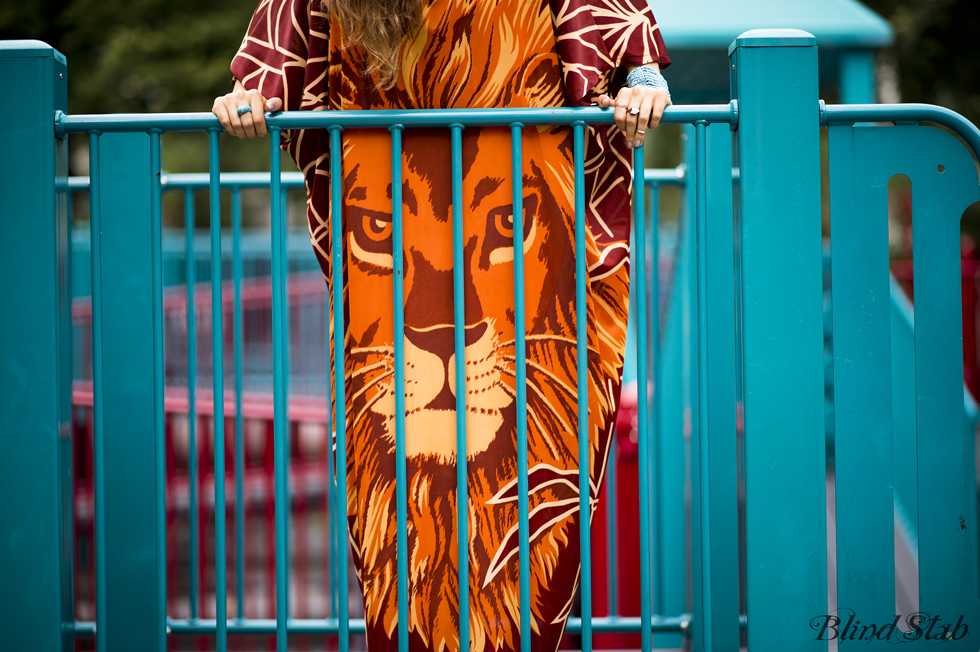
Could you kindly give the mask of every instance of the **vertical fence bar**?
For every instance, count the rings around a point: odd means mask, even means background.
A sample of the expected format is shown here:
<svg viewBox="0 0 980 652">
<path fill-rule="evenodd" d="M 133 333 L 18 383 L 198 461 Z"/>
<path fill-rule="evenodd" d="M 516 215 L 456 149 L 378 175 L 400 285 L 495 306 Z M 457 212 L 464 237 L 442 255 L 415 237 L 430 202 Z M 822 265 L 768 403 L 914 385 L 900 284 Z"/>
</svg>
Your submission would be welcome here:
<svg viewBox="0 0 980 652">
<path fill-rule="evenodd" d="M 581 570 L 581 652 L 592 652 L 592 583 L 590 526 L 591 522 L 591 441 L 589 423 L 587 313 L 586 286 L 588 280 L 585 256 L 584 141 L 584 122 L 575 122 L 573 127 L 574 200 L 575 204 L 575 251 L 577 382 L 579 493 L 580 558 Z M 523 249 L 523 225 L 520 231 L 520 242 Z M 518 235 L 515 222 L 515 249 Z"/>
<path fill-rule="evenodd" d="M 218 652 L 223 652 L 227 649 L 226 524 L 224 402 L 223 326 L 221 233 L 221 190 L 220 185 L 219 130 L 210 130 L 209 135 L 210 211 L 212 322 L 213 439 L 214 457 L 215 579 L 216 605 L 216 645 Z"/>
<path fill-rule="evenodd" d="M 347 511 L 346 403 L 346 386 L 344 352 L 346 330 L 344 318 L 343 229 L 341 152 L 342 148 L 340 134 L 342 127 L 330 126 L 330 151 L 335 154 L 331 158 L 331 260 L 333 307 L 333 342 L 334 346 L 335 410 L 337 497 L 338 516 L 345 517 L 338 524 L 337 556 L 338 564 L 338 589 L 340 601 L 339 622 L 339 652 L 347 652 L 349 648 L 349 635 Z"/>
<path fill-rule="evenodd" d="M 407 517 L 407 493 L 405 431 L 405 380 L 404 335 L 404 260 L 402 210 L 402 154 L 401 125 L 394 125 L 389 128 L 391 137 L 392 195 L 392 217 L 393 223 L 392 244 L 394 296 L 395 416 L 396 429 L 395 452 L 396 475 L 397 563 L 398 621 L 398 647 L 401 652 L 407 652 L 409 627 L 408 616 Z"/>
<path fill-rule="evenodd" d="M 647 463 L 651 479 L 656 477 L 654 471 L 657 453 L 660 449 L 660 411 L 662 383 L 660 352 L 660 300 L 659 257 L 659 183 L 648 184 L 650 209 L 648 215 L 649 230 L 648 241 L 644 244 L 649 247 L 647 254 L 650 264 L 644 264 L 645 273 L 649 272 L 650 318 L 645 334 L 648 350 L 648 368 L 653 380 L 653 391 L 650 421 L 650 456 Z M 660 493 L 657 482 L 650 480 L 650 497 L 653 511 L 651 520 L 652 570 L 652 612 L 663 614 L 663 571 L 665 563 L 663 548 L 664 525 Z"/>
<path fill-rule="evenodd" d="M 465 334 L 466 322 L 464 298 L 465 292 L 463 245 L 464 240 L 463 223 L 461 129 L 461 124 L 451 124 L 453 227 L 454 330 L 456 389 L 456 412 L 457 514 L 459 637 L 461 651 L 469 649 L 469 543 L 467 465 L 468 454 L 466 424 L 466 375 Z"/>
<path fill-rule="evenodd" d="M 651 630 L 650 573 L 650 538 L 649 534 L 650 512 L 649 506 L 650 488 L 649 471 L 646 461 L 649 457 L 648 380 L 647 358 L 642 337 L 637 337 L 637 427 L 639 492 L 641 604 L 640 608 L 641 646 L 642 652 L 649 652 L 652 643 Z M 634 277 L 636 284 L 636 330 L 638 334 L 647 332 L 647 305 L 645 263 L 646 258 L 645 211 L 645 184 L 643 178 L 644 163 L 643 146 L 633 149 L 633 196 L 634 250 L 633 266 L 636 271 Z"/>
<path fill-rule="evenodd" d="M 337 545 L 337 494 L 334 465 L 334 419 L 332 411 L 333 403 L 333 391 L 330 341 L 330 294 L 327 288 L 325 299 L 325 365 L 326 372 L 327 422 L 326 472 L 327 478 L 326 488 L 327 532 L 325 572 L 329 572 L 330 608 L 329 615 L 334 618 L 338 618 L 338 590 L 337 571 L 338 563 L 336 557 L 342 549 Z"/>
<path fill-rule="evenodd" d="M 524 287 L 523 208 L 522 123 L 511 123 L 512 171 L 512 196 L 514 251 L 515 331 L 516 415 L 516 444 L 518 483 L 519 533 L 519 576 L 521 652 L 531 652 L 530 575 L 528 480 L 528 445 L 527 441 L 525 303 Z"/>
<path fill-rule="evenodd" d="M 191 620 L 198 617 L 199 596 L 198 591 L 199 567 L 199 528 L 197 423 L 196 402 L 196 377 L 197 365 L 195 291 L 196 281 L 196 255 L 194 245 L 195 216 L 194 203 L 194 190 L 188 187 L 185 191 L 185 255 L 186 315 L 187 347 L 188 435 L 188 478 L 189 500 L 188 514 L 189 528 L 189 600 Z"/>
<path fill-rule="evenodd" d="M 243 270 L 241 246 L 241 207 L 240 188 L 236 185 L 232 190 L 232 213 L 233 235 L 232 267 L 234 290 L 234 341 L 235 377 L 235 515 L 236 576 L 236 615 L 239 620 L 245 618 L 244 599 L 244 523 L 245 513 L 243 501 L 244 457 L 242 402 L 243 380 L 243 340 L 242 283 Z"/>
<path fill-rule="evenodd" d="M 329 615 L 334 618 L 338 618 L 338 602 L 337 561 L 336 557 L 341 549 L 337 544 L 337 519 L 336 484 L 334 466 L 334 433 L 335 421 L 332 410 L 334 404 L 331 361 L 332 357 L 330 347 L 331 337 L 330 304 L 331 296 L 328 285 L 325 289 L 324 308 L 325 385 L 326 389 L 327 411 L 326 480 L 327 539 L 325 547 L 326 554 L 325 573 L 329 573 L 330 608 Z"/>
<path fill-rule="evenodd" d="M 150 131 L 150 218 L 152 269 L 153 369 L 154 447 L 155 455 L 156 582 L 157 590 L 156 602 L 157 652 L 167 652 L 166 520 L 166 447 L 164 394 L 165 384 L 163 289 L 161 182 L 161 131 Z"/>
<path fill-rule="evenodd" d="M 613 617 L 618 616 L 618 593 L 617 560 L 618 556 L 617 525 L 618 492 L 616 467 L 618 456 L 617 433 L 613 433 L 609 447 L 609 458 L 606 471 L 606 506 L 607 510 L 606 537 L 608 589 L 608 615 Z"/>
<path fill-rule="evenodd" d="M 288 505 L 286 499 L 287 471 L 286 446 L 287 430 L 285 397 L 283 312 L 285 304 L 283 294 L 283 228 L 280 203 L 281 194 L 280 128 L 270 127 L 270 187 L 272 243 L 271 247 L 272 275 L 273 341 L 274 430 L 275 468 L 275 539 L 277 652 L 287 652 L 287 631 L 288 553 L 286 512 Z"/>
<path fill-rule="evenodd" d="M 95 512 L 94 517 L 95 525 L 96 623 L 96 645 L 98 652 L 105 652 L 107 644 L 106 577 L 104 431 L 102 349 L 102 305 L 103 301 L 101 249 L 100 150 L 99 132 L 89 132 L 90 194 L 92 313 L 93 417 L 94 421 L 93 438 Z"/>
<path fill-rule="evenodd" d="M 706 122 L 698 120 L 695 124 L 696 174 L 695 210 L 696 230 L 696 280 L 698 412 L 697 445 L 698 458 L 690 463 L 698 463 L 699 469 L 697 475 L 699 504 L 692 507 L 698 521 L 699 544 L 694 547 L 700 557 L 695 563 L 693 618 L 695 625 L 695 644 L 704 650 L 712 650 L 711 624 L 711 579 L 710 491 L 708 423 L 709 387 L 708 377 L 707 246 L 707 207 Z"/>
<path fill-rule="evenodd" d="M 282 310 L 280 314 L 282 338 L 282 396 L 284 425 L 282 457 L 284 461 L 285 477 L 283 502 L 284 508 L 284 532 L 285 550 L 290 551 L 291 499 L 289 477 L 289 468 L 291 457 L 291 424 L 289 416 L 290 352 L 289 286 L 288 223 L 288 192 L 281 184 L 281 166 L 274 169 L 273 175 L 277 177 L 279 185 L 279 210 L 273 213 L 281 223 L 280 249 L 282 274 L 281 281 Z M 290 557 L 286 554 L 286 574 L 285 578 L 286 588 L 283 599 L 283 609 L 288 620 L 289 609 Z"/>
</svg>

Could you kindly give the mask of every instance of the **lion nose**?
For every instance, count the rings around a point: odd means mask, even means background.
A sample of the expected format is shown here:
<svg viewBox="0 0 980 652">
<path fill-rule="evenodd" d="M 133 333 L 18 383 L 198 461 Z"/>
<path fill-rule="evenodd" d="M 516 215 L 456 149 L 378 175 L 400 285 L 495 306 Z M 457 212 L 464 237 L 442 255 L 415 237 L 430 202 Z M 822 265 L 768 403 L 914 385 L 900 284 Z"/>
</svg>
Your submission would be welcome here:
<svg viewBox="0 0 980 652">
<path fill-rule="evenodd" d="M 438 356 L 446 365 L 455 350 L 455 328 L 451 325 L 442 325 L 424 329 L 417 329 L 407 326 L 405 328 L 405 336 L 415 347 Z M 487 327 L 487 322 L 480 322 L 475 325 L 465 327 L 465 346 L 470 346 L 474 344 L 485 334 Z"/>
<path fill-rule="evenodd" d="M 443 365 L 442 384 L 436 397 L 426 405 L 426 409 L 439 410 L 456 410 L 456 397 L 450 388 L 449 377 L 455 371 L 449 368 L 449 361 L 455 350 L 455 330 L 453 326 L 442 325 L 422 330 L 405 326 L 405 336 L 416 348 L 438 356 Z M 473 326 L 465 328 L 465 345 L 469 346 L 476 343 L 485 333 L 487 329 L 487 322 L 481 322 Z"/>
</svg>

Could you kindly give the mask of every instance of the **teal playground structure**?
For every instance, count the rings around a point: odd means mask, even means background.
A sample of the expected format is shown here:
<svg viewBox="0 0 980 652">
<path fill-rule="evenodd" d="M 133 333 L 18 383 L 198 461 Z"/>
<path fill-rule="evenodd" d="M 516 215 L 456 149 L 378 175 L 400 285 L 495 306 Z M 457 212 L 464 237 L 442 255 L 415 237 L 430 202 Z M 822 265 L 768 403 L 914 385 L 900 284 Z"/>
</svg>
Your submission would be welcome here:
<svg viewBox="0 0 980 652">
<path fill-rule="evenodd" d="M 980 559 L 974 434 L 977 411 L 964 388 L 959 219 L 979 197 L 980 130 L 952 111 L 929 105 L 826 104 L 818 98 L 818 42 L 806 31 L 746 31 L 727 48 L 728 103 L 672 105 L 662 122 L 686 125 L 686 166 L 634 175 L 633 305 L 635 345 L 628 375 L 636 383 L 635 422 L 626 417 L 613 459 L 633 459 L 629 472 L 614 462 L 594 521 L 583 520 L 580 601 L 565 634 L 571 649 L 607 649 L 613 645 L 726 651 L 827 650 L 829 645 L 975 650 L 980 632 Z M 334 342 L 338 387 L 330 387 L 326 333 L 343 319 L 342 278 L 329 298 L 319 278 L 308 284 L 286 226 L 286 197 L 302 180 L 281 170 L 278 138 L 270 138 L 270 175 L 220 173 L 220 127 L 212 114 L 66 115 L 67 63 L 56 50 L 38 41 L 0 42 L 0 77 L 21 99 L 0 109 L 0 576 L 0 648 L 15 650 L 233 648 L 246 638 L 285 651 L 297 643 L 346 650 L 363 645 L 363 630 L 347 556 L 343 342 Z M 345 127 L 390 130 L 395 248 L 401 243 L 401 131 L 422 126 L 451 130 L 456 216 L 461 221 L 460 133 L 472 125 L 510 129 L 513 169 L 520 170 L 522 129 L 539 125 L 568 125 L 575 140 L 577 284 L 585 296 L 583 142 L 587 127 L 612 124 L 612 113 L 591 109 L 284 113 L 267 118 L 271 134 L 294 128 L 326 128 L 335 147 Z M 257 617 L 246 610 L 247 433 L 260 411 L 271 425 L 268 478 L 270 616 Z M 303 543 L 295 513 L 310 474 L 324 503 L 325 603 L 316 615 L 296 603 L 294 554 Z M 887 185 L 895 175 L 906 175 L 913 187 L 915 311 L 889 274 Z M 167 175 L 160 169 L 163 134 L 198 131 L 210 142 L 208 175 Z M 242 232 L 240 194 L 247 188 L 269 188 L 271 240 Z M 322 450 L 314 473 L 304 475 L 297 462 L 303 421 L 336 432 L 336 457 Z M 248 367 L 244 330 L 250 300 L 268 308 L 267 366 Z M 527 492 L 520 499 L 521 631 L 530 627 Z M 82 609 L 78 522 L 92 523 L 92 615 Z M 67 135 L 88 135 L 89 178 L 68 178 Z M 515 246 L 518 397 L 522 394 L 523 246 Z M 822 237 L 820 138 L 827 128 L 830 209 L 829 246 Z M 664 186 L 680 186 L 685 198 L 674 229 L 663 226 L 658 196 Z M 185 232 L 163 229 L 161 197 L 184 193 Z M 457 386 L 464 386 L 462 265 L 456 264 Z M 92 437 L 91 494 L 80 496 L 77 437 Z M 181 417 L 189 440 L 184 489 L 175 484 L 173 450 Z M 210 199 L 208 247 L 193 230 L 194 192 Z M 88 198 L 91 236 L 72 235 L 71 197 Z M 189 522 L 187 568 L 175 577 L 177 511 Z M 407 622 L 406 537 L 399 537 L 399 622 Z M 518 401 L 517 449 L 526 488 L 526 434 Z M 213 475 L 204 479 L 197 437 L 211 441 Z M 333 211 L 340 214 L 340 161 L 331 160 Z M 249 403 L 250 373 L 270 398 L 262 409 Z M 304 374 L 321 379 L 319 403 L 302 396 Z M 211 371 L 200 374 L 196 361 L 203 324 Z M 396 445 L 400 481 L 405 469 L 405 424 L 399 422 Z M 231 230 L 221 229 L 222 192 L 231 196 Z M 409 527 L 403 483 L 399 481 L 399 531 Z M 395 267 L 395 333 L 400 332 L 401 294 Z M 213 515 L 205 538 L 196 514 L 208 504 Z M 584 301 L 578 301 L 580 353 L 584 348 Z M 316 312 L 317 337 L 297 333 Z M 200 583 L 206 565 L 213 567 L 206 600 Z M 465 418 L 457 421 L 457 447 L 466 445 Z M 463 455 L 456 481 L 464 492 L 468 478 Z M 511 174 L 516 206 L 522 197 L 521 176 Z M 333 255 L 341 256 L 339 220 L 335 222 Z M 471 527 L 462 508 L 455 524 L 460 533 Z M 643 147 L 634 150 L 634 169 L 643 169 Z M 457 392 L 457 414 L 465 414 L 465 392 Z M 459 220 L 453 249 L 463 255 Z M 298 296 L 316 297 L 304 313 Z M 635 545 L 636 566 L 622 551 Z M 171 359 L 191 361 L 171 371 Z"/>
</svg>

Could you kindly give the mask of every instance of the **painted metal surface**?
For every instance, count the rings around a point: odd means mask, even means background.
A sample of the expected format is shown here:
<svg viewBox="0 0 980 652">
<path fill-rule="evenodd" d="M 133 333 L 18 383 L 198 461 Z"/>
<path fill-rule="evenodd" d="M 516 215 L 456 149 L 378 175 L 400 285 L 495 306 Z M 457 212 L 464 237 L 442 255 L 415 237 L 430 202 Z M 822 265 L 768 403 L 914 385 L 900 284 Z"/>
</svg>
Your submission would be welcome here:
<svg viewBox="0 0 980 652">
<path fill-rule="evenodd" d="M 531 627 L 530 600 L 530 558 L 529 531 L 527 409 L 525 298 L 524 289 L 524 235 L 522 131 L 525 125 L 517 122 L 510 124 L 511 141 L 512 210 L 514 243 L 513 247 L 514 295 L 516 421 L 516 449 L 518 484 L 519 581 L 520 643 L 522 652 L 531 652 L 529 631 Z"/>
<path fill-rule="evenodd" d="M 865 172 L 873 172 L 874 150 L 855 147 L 853 136 L 864 132 L 856 127 L 830 127 L 831 274 L 842 282 L 833 285 L 834 424 L 837 538 L 837 605 L 860 615 L 866 622 L 891 623 L 895 606 L 894 488 L 892 465 L 876 463 L 879 459 L 892 457 L 890 307 L 887 198 L 887 178 L 876 175 L 886 183 L 870 184 Z M 870 641 L 869 647 L 890 645 L 886 642 Z"/>
<path fill-rule="evenodd" d="M 25 95 L 21 101 L 0 107 L 0 151 L 5 152 L 0 167 L 0 261 L 3 272 L 0 293 L 4 314 L 0 322 L 0 496 L 0 571 L 4 587 L 0 603 L 0 631 L 4 632 L 3 646 L 28 650 L 73 650 L 71 634 L 62 624 L 74 621 L 72 558 L 73 510 L 72 506 L 71 395 L 70 229 L 66 198 L 68 165 L 66 143 L 56 140 L 48 126 L 51 112 L 67 107 L 67 71 L 63 55 L 39 41 L 0 42 L 0 78 Z"/>
<path fill-rule="evenodd" d="M 466 424 L 466 403 L 465 308 L 464 249 L 462 183 L 462 125 L 451 123 L 452 210 L 453 228 L 453 285 L 454 307 L 454 342 L 456 393 L 456 454 L 457 476 L 457 537 L 459 633 L 460 650 L 469 650 L 471 644 L 469 618 L 469 528 L 468 521 L 469 505 L 467 471 L 468 450 Z"/>
<path fill-rule="evenodd" d="M 824 3 L 786 2 L 779 0 L 754 0 L 750 2 L 727 2 L 723 0 L 658 0 L 654 8 L 658 23 L 669 38 L 670 51 L 713 48 L 724 49 L 741 33 L 749 29 L 795 27 L 815 35 L 821 48 L 877 48 L 889 46 L 894 38 L 892 29 L 887 21 L 856 0 L 830 0 Z"/>
<path fill-rule="evenodd" d="M 491 126 L 510 127 L 516 120 L 527 126 L 570 125 L 577 121 L 584 121 L 591 125 L 613 125 L 612 111 L 595 108 L 549 108 L 545 109 L 438 109 L 419 111 L 376 111 L 286 112 L 266 115 L 268 128 L 286 129 L 342 127 L 387 128 L 393 124 L 401 124 L 405 127 L 443 127 L 456 122 L 463 126 Z M 55 112 L 55 132 L 60 138 L 70 133 L 86 133 L 91 130 L 123 132 L 127 131 L 144 132 L 150 129 L 158 129 L 165 132 L 178 131 L 204 131 L 221 126 L 213 113 L 81 115 L 71 115 Z M 702 120 L 712 123 L 735 124 L 738 116 L 730 105 L 677 106 L 667 107 L 663 115 L 661 124 L 679 124 Z"/>
<path fill-rule="evenodd" d="M 736 466 L 735 333 L 733 236 L 731 216 L 731 135 L 724 125 L 697 125 L 687 128 L 690 159 L 694 164 L 691 177 L 695 187 L 694 200 L 697 250 L 695 319 L 697 348 L 694 372 L 697 384 L 691 409 L 697 408 L 697 428 L 693 428 L 691 438 L 693 641 L 695 649 L 738 650 L 739 579 L 738 548 L 730 543 L 738 540 L 738 507 Z"/>
<path fill-rule="evenodd" d="M 637 355 L 637 385 L 638 389 L 637 408 L 637 446 L 639 486 L 640 554 L 640 619 L 641 651 L 648 652 L 652 649 L 652 636 L 648 625 L 652 613 L 651 594 L 651 562 L 649 509 L 650 491 L 650 469 L 646 461 L 650 455 L 648 448 L 650 440 L 649 405 L 647 398 L 648 376 L 647 359 L 644 338 L 638 338 Z M 644 269 L 646 258 L 645 250 L 646 240 L 645 185 L 642 176 L 634 174 L 633 183 L 633 214 L 634 236 L 632 266 L 636 269 Z M 646 273 L 634 274 L 635 286 L 636 327 L 638 333 L 645 333 L 647 329 L 647 300 Z M 644 146 L 633 149 L 633 169 L 643 168 Z"/>
<path fill-rule="evenodd" d="M 737 278 L 743 363 L 739 371 L 744 407 L 748 648 L 758 650 L 818 650 L 828 644 L 811 639 L 808 621 L 827 609 L 823 331 L 821 273 L 820 159 L 817 104 L 817 54 L 812 35 L 785 29 L 770 48 L 759 31 L 744 35 L 733 45 L 734 89 L 740 110 L 735 149 L 739 173 L 736 237 L 739 246 Z"/>
<path fill-rule="evenodd" d="M 592 494 L 590 477 L 591 467 L 591 445 L 589 433 L 588 359 L 586 286 L 588 279 L 585 257 L 586 248 L 585 231 L 584 133 L 586 127 L 585 123 L 575 123 L 573 127 L 573 158 L 574 180 L 575 241 L 576 334 L 578 437 L 579 487 L 580 565 L 580 604 L 582 624 L 581 637 L 581 652 L 592 652 L 592 581 L 591 548 Z"/>
<path fill-rule="evenodd" d="M 976 168 L 971 157 L 952 136 L 939 130 L 914 126 L 887 127 L 833 127 L 832 156 L 853 160 L 854 185 L 862 189 L 835 219 L 852 219 L 879 251 L 888 244 L 883 220 L 888 179 L 899 173 L 911 179 L 915 267 L 916 313 L 914 329 L 915 408 L 917 477 L 917 526 L 920 612 L 980 617 L 980 607 L 975 588 L 975 548 L 971 550 L 970 525 L 964 517 L 976 489 L 974 477 L 948 471 L 961 465 L 966 453 L 962 383 L 962 342 L 959 285 L 959 222 L 965 208 L 980 199 Z M 860 337 L 875 312 L 868 295 L 889 292 L 879 253 L 856 278 L 862 293 L 858 312 L 851 320 L 860 320 Z M 884 374 L 887 364 L 864 354 L 845 367 L 838 358 L 835 385 L 844 380 L 846 374 Z M 838 418 L 837 428 L 862 426 L 862 415 L 851 412 Z M 890 428 L 883 432 L 879 424 L 870 443 L 890 439 Z M 847 184 L 843 179 L 834 186 L 846 198 Z M 861 577 L 852 579 L 854 593 L 862 592 Z M 835 342 L 849 333 L 845 331 L 835 335 Z M 866 542 L 858 540 L 853 546 L 859 550 Z M 969 572 L 949 572 L 952 567 Z M 835 284 L 835 300 L 841 291 Z M 879 323 L 888 317 L 879 313 Z M 884 418 L 877 423 L 891 424 Z"/>
<path fill-rule="evenodd" d="M 929 106 L 819 106 L 816 97 L 816 54 L 811 36 L 793 32 L 749 32 L 732 46 L 733 93 L 741 104 L 670 108 L 664 122 L 695 123 L 694 205 L 682 232 L 661 347 L 658 301 L 650 306 L 647 289 L 656 290 L 658 266 L 648 275 L 646 249 L 657 247 L 657 211 L 647 225 L 644 174 L 634 177 L 636 365 L 639 387 L 653 380 L 652 396 L 641 390 L 638 423 L 641 616 L 633 618 L 591 615 L 589 544 L 583 544 L 582 618 L 570 618 L 569 634 L 580 635 L 587 650 L 594 632 L 640 632 L 643 650 L 692 633 L 695 649 L 733 650 L 739 626 L 734 512 L 738 406 L 744 400 L 747 611 L 759 625 L 747 629 L 751 650 L 820 649 L 809 620 L 826 610 L 819 124 L 831 124 L 836 221 L 856 213 L 870 220 L 880 205 L 881 184 L 893 168 L 909 175 L 917 189 L 914 198 L 917 290 L 921 311 L 915 329 L 915 450 L 895 455 L 895 492 L 916 495 L 908 509 L 919 556 L 922 610 L 978 616 L 974 482 L 969 482 L 972 439 L 964 438 L 958 291 L 958 218 L 966 204 L 979 199 L 974 162 L 953 137 L 926 127 L 850 127 L 854 122 L 939 122 L 980 152 L 980 131 L 954 113 Z M 165 648 L 168 636 L 273 634 L 284 651 L 290 634 L 337 635 L 345 651 L 351 634 L 364 631 L 364 622 L 349 618 L 347 554 L 331 554 L 331 602 L 328 620 L 289 620 L 287 278 L 284 190 L 299 179 L 278 174 L 241 178 L 236 188 L 269 185 L 273 222 L 276 620 L 227 620 L 223 558 L 216 591 L 218 620 L 166 620 L 166 567 L 161 564 L 167 524 L 163 521 L 163 347 L 159 331 L 163 281 L 159 197 L 164 187 L 210 189 L 212 261 L 222 257 L 219 189 L 232 175 L 218 175 L 216 122 L 210 115 L 58 116 L 58 133 L 88 132 L 91 166 L 93 327 L 96 345 L 98 623 L 75 623 L 63 588 L 71 585 L 70 544 L 49 530 L 37 533 L 39 559 L 54 565 L 51 550 L 61 554 L 61 585 L 14 629 L 13 640 L 45 640 L 30 649 L 56 649 L 73 636 L 94 636 L 100 649 L 112 647 L 129 625 L 117 623 L 113 603 L 139 593 L 150 618 L 147 647 Z M 882 225 L 857 222 L 835 231 L 834 278 L 845 283 L 835 315 L 837 429 L 848 440 L 838 452 L 838 544 L 840 598 L 860 603 L 875 619 L 892 605 L 887 578 L 891 445 L 887 391 L 867 391 L 872 382 L 887 388 L 896 374 L 877 362 L 892 355 L 886 318 L 890 301 L 883 269 Z M 148 137 L 98 132 L 149 132 L 148 165 L 133 171 L 147 197 L 150 229 L 143 224 L 143 285 L 150 284 L 153 345 L 141 352 L 153 369 L 133 389 L 152 404 L 153 430 L 142 442 L 143 486 L 150 491 L 126 497 L 105 493 L 119 472 L 110 461 L 124 452 L 113 444 L 111 424 L 122 416 L 111 350 L 122 343 L 97 340 L 122 324 L 108 323 L 123 275 L 107 256 L 122 232 L 113 226 L 111 186 L 126 179 L 105 162 L 113 139 Z M 401 172 L 400 128 L 427 125 L 450 128 L 458 167 L 462 127 L 479 124 L 511 127 L 515 234 L 522 233 L 521 133 L 525 125 L 573 125 L 576 167 L 576 221 L 584 214 L 580 192 L 583 124 L 610 124 L 611 113 L 597 109 L 322 113 L 272 115 L 271 132 L 299 126 L 330 127 L 331 149 L 338 151 L 343 126 L 391 127 L 394 178 Z M 332 313 L 337 485 L 328 484 L 334 552 L 346 551 L 346 453 L 341 220 L 332 220 Z M 37 295 L 59 311 L 67 307 L 67 207 L 56 207 L 70 185 L 52 190 L 57 168 L 49 158 L 35 162 L 32 196 L 10 192 L 16 206 L 41 213 L 55 206 L 55 233 L 17 224 L 16 240 L 29 236 L 51 251 L 62 252 Z M 124 544 L 112 520 L 114 501 L 140 498 L 153 504 L 144 531 L 124 533 L 148 541 L 149 558 L 138 563 L 145 579 L 125 593 L 113 585 L 112 546 Z M 159 175 L 160 133 L 169 130 L 212 131 L 209 174 L 181 179 Z M 70 478 L 61 440 L 39 467 L 46 484 L 37 495 L 48 500 L 42 523 L 64 532 L 72 511 L 50 503 Z M 522 632 L 529 627 L 526 415 L 518 428 L 521 552 L 519 556 Z M 49 381 L 46 405 L 67 419 L 61 374 L 68 340 L 47 322 L 49 341 L 58 345 L 28 363 Z M 684 550 L 683 504 L 685 437 L 689 432 L 694 494 L 692 550 Z M 523 386 L 523 274 L 521 245 L 515 247 L 516 338 L 519 394 Z M 683 563 L 687 554 L 695 567 L 693 628 L 683 601 Z M 399 537 L 399 623 L 407 623 L 404 537 Z M 454 256 L 461 256 L 461 179 L 454 178 Z M 341 215 L 341 168 L 338 156 L 331 161 L 331 212 Z M 51 72 L 56 56 L 25 57 L 33 80 Z M 220 310 L 212 332 L 214 368 L 223 368 Z M 725 159 L 728 129 L 736 123 L 737 176 Z M 225 543 L 224 510 L 215 510 L 215 528 L 221 558 Z M 734 179 L 734 226 L 727 220 L 733 206 L 719 199 Z M 467 604 L 467 564 L 460 564 L 460 604 Z M 5 195 L 18 182 L 7 165 L 0 177 Z M 463 322 L 462 292 L 455 292 L 457 331 Z M 5 504 L 0 527 L 21 521 Z M 878 207 L 865 211 L 856 197 L 877 196 Z M 466 431 L 457 431 L 457 453 L 465 461 Z M 280 149 L 270 142 L 272 170 L 280 170 Z M 212 306 L 221 306 L 221 283 L 212 283 Z M 465 500 L 456 517 L 461 531 L 467 531 Z M 216 449 L 223 451 L 223 427 L 215 422 Z M 64 159 L 49 129 L 45 146 Z M 464 465 L 456 477 L 460 495 L 466 495 Z M 404 511 L 404 473 L 399 473 L 399 509 Z M 399 274 L 395 274 L 396 317 L 400 314 Z M 52 635 L 52 612 L 66 625 Z M 407 649 L 407 628 L 400 628 L 400 648 Z M 642 147 L 634 150 L 634 165 L 642 167 Z M 214 373 L 215 390 L 220 394 L 224 376 Z M 588 518 L 580 523 L 584 542 L 589 535 Z M 580 440 L 580 459 L 588 458 L 587 442 Z M 241 284 L 241 267 L 233 268 L 234 283 Z M 236 446 L 241 447 L 240 420 L 236 421 Z M 460 537 L 460 560 L 464 559 L 466 537 Z"/>
<path fill-rule="evenodd" d="M 397 565 L 398 645 L 400 652 L 407 652 L 409 630 L 408 603 L 407 480 L 405 405 L 405 343 L 404 302 L 405 261 L 403 239 L 403 191 L 402 174 L 403 170 L 401 133 L 403 129 L 402 125 L 396 124 L 388 128 L 391 133 L 392 213 L 394 353 L 396 439 L 395 443 L 396 491 L 396 515 L 397 531 L 406 534 L 398 537 L 396 544 Z"/>
<path fill-rule="evenodd" d="M 156 645 L 157 575 L 156 521 L 155 511 L 157 483 L 154 420 L 146 417 L 155 413 L 154 381 L 154 357 L 152 293 L 144 291 L 153 283 L 150 213 L 151 200 L 150 137 L 145 134 L 105 134 L 99 137 L 100 206 L 98 239 L 101 283 L 101 327 L 95 331 L 101 337 L 102 437 L 105 519 L 105 621 L 107 650 L 151 649 Z M 141 592 L 130 591 L 132 585 L 146 587 Z"/>
</svg>

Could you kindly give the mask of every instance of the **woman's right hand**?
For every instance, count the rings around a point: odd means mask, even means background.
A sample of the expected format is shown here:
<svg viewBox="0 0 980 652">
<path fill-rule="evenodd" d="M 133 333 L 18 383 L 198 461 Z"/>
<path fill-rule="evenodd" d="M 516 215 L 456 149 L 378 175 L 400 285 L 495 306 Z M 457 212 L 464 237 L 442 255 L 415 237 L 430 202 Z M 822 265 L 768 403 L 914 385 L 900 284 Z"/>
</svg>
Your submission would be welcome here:
<svg viewBox="0 0 980 652">
<path fill-rule="evenodd" d="M 274 112 L 281 110 L 282 101 L 278 98 L 271 98 L 267 101 L 258 90 L 246 90 L 240 81 L 236 80 L 235 87 L 232 92 L 215 99 L 212 111 L 218 118 L 222 126 L 229 134 L 242 138 L 266 137 L 267 133 L 264 117 L 264 111 Z M 250 106 L 252 110 L 239 116 L 238 108 L 246 105 Z"/>
</svg>

